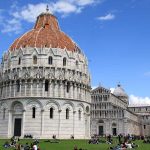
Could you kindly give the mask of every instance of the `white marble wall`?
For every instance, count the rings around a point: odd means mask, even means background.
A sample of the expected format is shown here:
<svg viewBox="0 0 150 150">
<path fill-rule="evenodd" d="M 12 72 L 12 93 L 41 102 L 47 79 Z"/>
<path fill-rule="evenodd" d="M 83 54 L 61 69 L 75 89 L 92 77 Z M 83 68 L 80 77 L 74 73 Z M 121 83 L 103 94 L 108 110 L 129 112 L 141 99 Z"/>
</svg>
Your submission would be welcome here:
<svg viewBox="0 0 150 150">
<path fill-rule="evenodd" d="M 4 103 L 8 106 L 7 113 L 10 116 L 5 118 L 5 127 L 2 121 L 4 120 L 0 120 L 0 124 L 3 131 L 0 131 L 0 136 L 3 135 L 6 137 L 10 137 L 13 136 L 14 128 L 14 118 L 17 116 L 22 119 L 22 137 L 26 134 L 31 134 L 36 137 L 43 138 L 51 138 L 54 133 L 58 138 L 70 138 L 71 135 L 73 135 L 77 138 L 89 138 L 90 134 L 90 111 L 85 108 L 90 106 L 91 101 L 90 90 L 90 75 L 88 71 L 88 64 L 87 59 L 84 54 L 80 51 L 73 52 L 65 49 L 55 48 L 38 48 L 40 49 L 25 47 L 27 48 L 23 48 L 5 53 L 0 68 L 0 112 L 1 112 L 2 108 L 2 103 Z M 18 102 L 22 105 L 22 109 L 18 115 L 15 111 L 13 104 Z M 49 118 L 49 111 L 50 107 L 54 107 L 54 118 L 52 119 Z M 32 107 L 36 107 L 36 118 L 32 118 Z M 68 108 L 70 113 L 69 119 L 65 119 L 66 113 L 66 108 Z M 49 56 L 53 56 L 53 63 L 48 65 L 48 60 Z M 37 58 L 37 64 L 33 64 L 33 58 L 35 55 Z M 78 119 L 78 112 L 79 108 L 81 111 L 81 120 Z M 45 82 L 48 81 L 48 91 L 45 90 Z M 66 66 L 63 66 L 63 58 L 66 58 Z M 67 84 L 69 84 L 69 90 L 67 93 Z M 20 58 L 21 62 L 19 65 L 18 63 Z M 1 118 L 3 113 L 0 113 L 0 117 Z M 17 85 L 19 81 L 19 87 Z"/>
<path fill-rule="evenodd" d="M 86 128 L 86 123 L 87 117 L 89 121 L 89 114 L 90 113 L 86 111 L 86 107 L 90 108 L 90 104 L 88 103 L 77 101 L 72 101 L 72 102 L 65 100 L 62 99 L 58 100 L 48 100 L 42 99 L 38 100 L 34 99 L 30 100 L 24 99 L 18 99 L 17 101 L 15 100 L 10 101 L 6 100 L 5 101 L 0 103 L 0 108 L 1 112 L 0 114 L 1 122 L 0 126 L 1 128 L 0 133 L 1 137 L 9 137 L 13 136 L 14 130 L 14 120 L 13 118 L 17 117 L 22 118 L 22 137 L 26 134 L 30 134 L 34 136 L 34 137 L 43 138 L 51 138 L 53 137 L 51 136 L 55 134 L 58 138 L 63 138 L 69 139 L 73 134 L 76 139 L 78 139 L 91 138 L 88 136 L 90 136 L 89 130 L 90 122 L 88 122 L 87 127 Z M 7 106 L 5 119 L 2 119 L 3 116 L 2 109 L 3 102 Z M 19 114 L 18 113 L 14 111 L 17 104 L 21 104 L 23 107 Z M 50 118 L 50 114 L 49 110 L 51 107 L 54 108 L 54 115 L 52 119 Z M 36 109 L 36 114 L 35 118 L 32 118 L 32 108 L 35 107 Z M 66 119 L 66 108 L 70 109 L 69 110 L 69 119 Z M 11 131 L 8 130 L 10 130 L 8 126 L 8 120 L 10 120 Z M 79 109 L 81 112 L 81 121 L 79 118 Z M 9 119 L 8 115 L 9 111 L 11 113 L 11 117 Z"/>
</svg>

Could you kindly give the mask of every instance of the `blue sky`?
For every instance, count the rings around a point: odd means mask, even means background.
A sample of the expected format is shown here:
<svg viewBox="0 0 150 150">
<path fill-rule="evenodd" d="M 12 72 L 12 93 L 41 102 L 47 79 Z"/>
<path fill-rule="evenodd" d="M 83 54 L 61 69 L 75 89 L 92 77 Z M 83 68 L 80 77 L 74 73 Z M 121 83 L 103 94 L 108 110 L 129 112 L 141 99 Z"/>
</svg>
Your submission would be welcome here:
<svg viewBox="0 0 150 150">
<path fill-rule="evenodd" d="M 51 10 L 58 18 L 61 29 L 71 37 L 77 43 L 87 56 L 89 60 L 89 66 L 92 77 L 92 86 L 94 87 L 100 84 L 107 88 L 111 88 L 116 86 L 119 81 L 130 96 L 132 102 L 143 103 L 150 103 L 150 31 L 150 0 L 50 0 L 33 0 L 35 1 L 27 0 L 23 1 L 19 0 L 0 0 L 0 57 L 9 47 L 16 38 L 33 27 L 37 15 L 43 11 L 45 11 L 45 7 L 48 3 Z"/>
</svg>

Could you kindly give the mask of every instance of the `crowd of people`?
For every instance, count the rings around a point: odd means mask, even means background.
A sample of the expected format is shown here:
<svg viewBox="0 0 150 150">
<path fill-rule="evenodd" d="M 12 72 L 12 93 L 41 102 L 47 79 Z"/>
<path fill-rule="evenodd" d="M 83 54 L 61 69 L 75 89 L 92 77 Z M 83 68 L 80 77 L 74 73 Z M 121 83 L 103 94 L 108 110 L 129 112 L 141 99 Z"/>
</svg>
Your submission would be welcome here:
<svg viewBox="0 0 150 150">
<path fill-rule="evenodd" d="M 140 146 L 134 143 L 135 140 L 143 140 L 143 143 L 149 143 L 150 145 L 150 137 L 139 136 L 131 135 L 124 136 L 120 134 L 119 134 L 117 138 L 114 138 L 114 137 L 110 135 L 101 137 L 96 135 L 92 136 L 90 140 L 87 142 L 90 144 L 94 144 L 105 143 L 103 142 L 113 146 L 109 146 L 109 150 L 122 150 L 131 149 L 135 149 Z M 20 144 L 20 139 L 18 138 L 12 137 L 10 140 L 10 142 L 6 141 L 3 146 L 5 148 L 9 148 L 11 147 L 15 149 L 16 150 L 40 150 L 39 143 L 40 142 L 36 139 L 32 140 L 33 141 L 32 143 Z M 52 140 L 48 140 L 48 142 L 58 143 L 61 141 L 56 138 L 56 135 L 53 135 L 52 138 Z M 75 145 L 73 149 L 74 150 L 87 150 L 82 148 L 77 148 L 79 147 Z M 71 139 L 73 139 L 75 138 L 71 136 Z"/>
<path fill-rule="evenodd" d="M 87 142 L 90 144 L 95 144 L 104 143 L 104 142 L 110 145 L 114 145 L 112 146 L 110 146 L 109 149 L 112 150 L 122 150 L 131 149 L 135 149 L 140 146 L 136 144 L 135 141 L 136 140 L 143 140 L 143 143 L 150 143 L 150 137 L 138 136 L 127 134 L 129 135 L 124 136 L 121 134 L 119 134 L 117 138 L 115 135 L 115 139 L 112 135 L 109 134 L 108 136 L 103 136 L 101 137 L 96 135 L 92 136 L 90 140 Z"/>
<path fill-rule="evenodd" d="M 40 150 L 39 143 L 39 142 L 36 138 L 31 144 L 27 143 L 24 145 L 19 143 L 20 139 L 18 138 L 12 137 L 10 140 L 10 142 L 6 141 L 3 146 L 5 148 L 14 148 L 16 150 Z"/>
<path fill-rule="evenodd" d="M 140 146 L 136 144 L 133 142 L 136 140 L 143 139 L 143 137 L 141 137 L 133 135 L 128 134 L 127 136 L 122 136 L 124 135 L 120 134 L 118 136 L 118 145 L 117 145 L 113 147 L 108 148 L 111 150 L 123 150 L 130 149 L 134 149 L 138 147 Z M 111 135 L 109 135 L 108 138 L 108 143 L 111 144 L 112 144 L 112 140 L 113 141 L 111 137 Z"/>
</svg>

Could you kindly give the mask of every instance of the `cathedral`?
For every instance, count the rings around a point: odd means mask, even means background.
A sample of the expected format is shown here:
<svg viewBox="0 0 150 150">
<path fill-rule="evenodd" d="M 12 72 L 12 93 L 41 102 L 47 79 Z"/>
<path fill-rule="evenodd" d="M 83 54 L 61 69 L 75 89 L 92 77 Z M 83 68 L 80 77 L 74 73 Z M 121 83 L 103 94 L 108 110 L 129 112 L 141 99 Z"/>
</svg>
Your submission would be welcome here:
<svg viewBox="0 0 150 150">
<path fill-rule="evenodd" d="M 91 97 L 90 93 L 91 89 L 90 80 L 90 75 L 88 69 L 88 62 L 86 57 L 76 43 L 61 30 L 56 17 L 50 13 L 47 8 L 47 11 L 39 15 L 33 28 L 14 41 L 8 50 L 3 56 L 0 68 L 0 137 L 5 138 L 9 138 L 13 136 L 18 136 L 22 138 L 27 135 L 31 135 L 37 138 L 50 138 L 54 135 L 58 138 L 68 139 L 72 137 L 80 139 L 90 138 L 90 111 Z"/>
<path fill-rule="evenodd" d="M 110 134 L 115 136 L 121 134 L 150 135 L 150 106 L 129 106 L 128 97 L 121 85 L 118 85 L 112 94 L 110 90 L 100 86 L 91 91 L 90 74 L 88 68 L 88 60 L 76 43 L 60 29 L 57 18 L 53 15 L 48 10 L 38 16 L 33 29 L 27 32 L 20 37 L 16 39 L 4 54 L 0 66 L 0 138 L 9 138 L 13 136 L 17 136 L 22 138 L 28 135 L 31 135 L 35 138 L 51 138 L 55 136 L 60 139 L 70 139 L 71 137 L 77 139 L 89 139 L 93 135 L 106 135 Z"/>
<path fill-rule="evenodd" d="M 133 135 L 150 136 L 150 106 L 133 106 L 129 105 L 128 95 L 126 93 L 119 83 L 112 94 L 110 90 L 100 86 L 92 90 L 91 99 L 92 97 L 91 104 L 91 135 L 102 135 L 100 136 L 106 135 L 106 136 L 110 134 L 111 135 L 116 136 L 120 134 L 125 135 L 129 135 L 127 134 Z"/>
</svg>

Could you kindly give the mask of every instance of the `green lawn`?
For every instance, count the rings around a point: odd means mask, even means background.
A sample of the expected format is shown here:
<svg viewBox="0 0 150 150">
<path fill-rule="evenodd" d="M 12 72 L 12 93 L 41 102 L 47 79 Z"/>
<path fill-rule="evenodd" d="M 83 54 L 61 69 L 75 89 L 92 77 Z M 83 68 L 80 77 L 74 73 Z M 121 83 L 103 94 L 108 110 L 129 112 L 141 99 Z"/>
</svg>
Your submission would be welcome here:
<svg viewBox="0 0 150 150">
<path fill-rule="evenodd" d="M 89 145 L 87 140 L 60 140 L 60 143 L 55 143 L 45 142 L 45 140 L 40 140 L 40 149 L 43 150 L 73 150 L 74 146 L 77 145 L 79 149 L 80 148 L 81 148 L 89 150 L 106 150 L 111 146 L 113 145 L 109 145 L 105 143 L 97 144 L 98 145 L 94 144 L 95 145 L 91 144 L 90 143 Z M 143 144 L 142 141 L 136 141 L 135 144 L 136 142 L 139 146 L 140 147 L 136 149 L 138 150 L 150 150 L 150 144 Z M 4 146 L 2 146 L 6 140 L 0 140 L 0 150 L 5 150 L 3 149 L 8 150 L 2 147 Z M 30 143 L 34 140 L 21 140 L 19 143 L 25 144 L 26 142 Z M 114 144 L 117 144 L 117 140 L 114 140 Z M 9 148 L 11 149 L 7 149 L 9 150 L 13 150 L 15 148 Z"/>
</svg>

